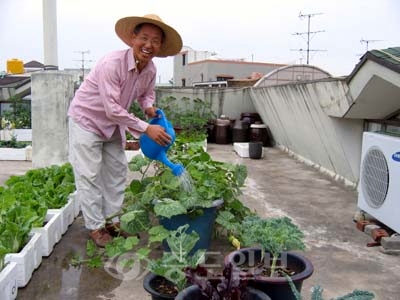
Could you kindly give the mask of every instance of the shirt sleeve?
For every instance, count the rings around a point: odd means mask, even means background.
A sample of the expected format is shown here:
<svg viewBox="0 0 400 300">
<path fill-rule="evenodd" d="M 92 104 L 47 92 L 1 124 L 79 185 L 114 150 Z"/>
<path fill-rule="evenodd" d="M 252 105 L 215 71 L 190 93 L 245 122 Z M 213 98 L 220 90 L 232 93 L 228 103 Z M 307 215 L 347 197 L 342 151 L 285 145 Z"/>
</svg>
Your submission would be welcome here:
<svg viewBox="0 0 400 300">
<path fill-rule="evenodd" d="M 129 113 L 121 104 L 121 83 L 123 79 L 121 75 L 121 65 L 117 62 L 112 60 L 103 62 L 103 67 L 99 69 L 98 78 L 98 82 L 99 94 L 101 98 L 107 118 L 113 121 L 121 127 L 125 129 L 129 128 L 135 136 L 147 130 L 148 123 Z M 151 87 L 150 90 L 154 90 Z"/>
<path fill-rule="evenodd" d="M 151 80 L 149 86 L 152 88 L 148 88 L 141 96 L 140 94 L 137 100 L 143 110 L 147 108 L 152 107 L 155 101 L 155 91 L 156 75 L 154 75 Z"/>
</svg>

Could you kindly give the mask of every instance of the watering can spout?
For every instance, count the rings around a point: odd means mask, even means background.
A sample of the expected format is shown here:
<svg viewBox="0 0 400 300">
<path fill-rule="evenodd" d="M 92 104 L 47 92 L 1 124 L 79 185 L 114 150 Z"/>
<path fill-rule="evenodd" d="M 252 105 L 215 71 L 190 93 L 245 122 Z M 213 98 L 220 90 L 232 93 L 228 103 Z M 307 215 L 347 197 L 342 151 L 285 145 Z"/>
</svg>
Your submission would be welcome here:
<svg viewBox="0 0 400 300">
<path fill-rule="evenodd" d="M 175 176 L 179 176 L 182 175 L 185 170 L 182 164 L 175 164 L 170 161 L 167 157 L 165 152 L 162 151 L 162 153 L 161 151 L 157 157 L 157 160 L 161 162 L 165 165 L 170 168 L 172 172 Z"/>
<path fill-rule="evenodd" d="M 175 132 L 170 122 L 166 118 L 162 110 L 158 109 L 156 112 L 158 116 L 150 120 L 149 124 L 155 125 L 159 125 L 165 128 L 166 132 L 170 135 L 172 140 L 170 144 L 166 146 L 162 146 L 158 144 L 150 138 L 145 134 L 142 134 L 140 138 L 140 143 L 141 149 L 144 155 L 150 159 L 157 160 L 169 167 L 174 175 L 178 176 L 182 175 L 185 170 L 182 164 L 174 164 L 168 159 L 166 154 L 168 150 L 175 140 Z"/>
</svg>

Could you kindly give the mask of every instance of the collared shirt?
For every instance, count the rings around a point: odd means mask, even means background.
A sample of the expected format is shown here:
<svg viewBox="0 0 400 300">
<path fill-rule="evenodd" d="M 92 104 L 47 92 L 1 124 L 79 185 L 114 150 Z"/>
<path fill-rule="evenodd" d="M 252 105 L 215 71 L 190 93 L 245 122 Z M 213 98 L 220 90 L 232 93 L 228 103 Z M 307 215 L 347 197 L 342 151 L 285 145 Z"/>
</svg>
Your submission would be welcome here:
<svg viewBox="0 0 400 300">
<path fill-rule="evenodd" d="M 98 135 L 108 140 L 118 128 L 124 145 L 126 140 L 125 131 L 127 130 L 137 137 L 147 129 L 148 123 L 127 112 L 133 100 L 137 100 L 143 109 L 153 106 L 155 98 L 156 67 L 151 60 L 143 70 L 139 73 L 136 67 L 132 48 L 129 49 L 111 52 L 100 60 L 88 75 L 77 91 L 69 107 L 68 116 L 74 119 L 81 127 Z"/>
</svg>

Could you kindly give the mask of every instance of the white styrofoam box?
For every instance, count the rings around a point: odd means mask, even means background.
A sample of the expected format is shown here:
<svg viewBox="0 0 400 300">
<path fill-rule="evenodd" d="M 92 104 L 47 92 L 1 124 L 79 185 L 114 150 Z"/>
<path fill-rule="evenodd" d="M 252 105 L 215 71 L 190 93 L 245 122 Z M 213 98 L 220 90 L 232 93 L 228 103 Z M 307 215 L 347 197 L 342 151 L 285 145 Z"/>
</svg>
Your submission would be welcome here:
<svg viewBox="0 0 400 300">
<path fill-rule="evenodd" d="M 16 276 L 17 282 L 18 287 L 25 287 L 31 278 L 34 270 L 40 265 L 42 261 L 41 248 L 41 234 L 30 232 L 30 238 L 28 242 L 19 253 L 9 253 L 5 255 L 5 262 L 15 262 L 17 265 L 17 272 Z"/>
<path fill-rule="evenodd" d="M 0 160 L 8 160 L 25 161 L 26 159 L 26 150 L 23 148 L 0 148 Z"/>
<path fill-rule="evenodd" d="M 248 158 L 249 156 L 249 143 L 242 143 L 236 142 L 232 144 L 235 152 L 241 157 Z"/>
<path fill-rule="evenodd" d="M 67 203 L 66 204 L 66 205 L 61 208 L 60 209 L 62 217 L 62 233 L 64 234 L 67 230 L 70 224 L 71 225 L 72 224 L 75 218 L 75 198 L 69 198 Z"/>
<path fill-rule="evenodd" d="M 80 211 L 80 203 L 77 197 L 76 198 L 77 192 L 78 191 L 75 191 L 69 195 L 69 199 L 70 198 L 74 200 L 74 214 L 75 218 L 79 215 Z"/>
<path fill-rule="evenodd" d="M 130 162 L 134 156 L 139 155 L 144 156 L 144 155 L 140 148 L 139 150 L 125 150 L 126 158 L 127 156 L 127 161 Z"/>
<path fill-rule="evenodd" d="M 62 230 L 63 232 L 62 223 L 62 215 L 60 210 L 48 210 L 47 214 L 45 219 L 46 223 L 43 227 L 38 227 L 32 228 L 32 232 L 41 234 L 41 255 L 45 257 L 49 256 L 53 250 L 55 245 L 59 242 L 62 236 Z"/>
<path fill-rule="evenodd" d="M 12 300 L 16 299 L 18 290 L 17 279 L 17 263 L 13 262 L 9 262 L 5 267 L 0 273 L 0 299 L 5 300 Z"/>
</svg>

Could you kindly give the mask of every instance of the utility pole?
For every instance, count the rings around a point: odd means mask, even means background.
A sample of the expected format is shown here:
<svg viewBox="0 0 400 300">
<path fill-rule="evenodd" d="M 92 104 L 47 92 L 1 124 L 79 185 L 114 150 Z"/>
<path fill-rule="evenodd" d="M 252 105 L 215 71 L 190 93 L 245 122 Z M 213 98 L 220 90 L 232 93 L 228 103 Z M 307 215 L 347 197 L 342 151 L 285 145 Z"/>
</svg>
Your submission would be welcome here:
<svg viewBox="0 0 400 300">
<path fill-rule="evenodd" d="M 311 35 L 313 34 L 314 35 L 317 33 L 324 32 L 323 30 L 321 31 L 311 31 L 311 27 L 310 23 L 311 17 L 322 14 L 323 13 L 306 14 L 302 14 L 300 11 L 299 16 L 300 19 L 308 18 L 308 28 L 307 32 L 303 32 L 299 33 L 297 32 L 293 34 L 296 35 L 307 35 L 306 44 L 307 42 L 306 57 L 306 63 L 309 64 L 309 60 L 310 60 L 309 55 L 311 51 L 327 51 L 325 50 L 318 50 L 310 49 L 310 41 L 312 37 Z M 303 52 L 303 49 L 291 49 L 294 50 Z"/>
<path fill-rule="evenodd" d="M 378 42 L 383 40 L 366 40 L 362 38 L 360 41 L 360 43 L 365 43 L 366 45 L 366 51 L 368 51 L 368 49 L 369 43 L 374 42 Z"/>
<path fill-rule="evenodd" d="M 81 55 L 81 59 L 79 60 L 74 60 L 76 61 L 80 61 L 81 63 L 81 73 L 82 71 L 81 80 L 79 81 L 83 82 L 84 78 L 85 62 L 90 62 L 93 60 L 85 60 L 85 54 L 89 54 L 90 52 L 90 50 L 85 50 L 87 51 L 73 51 L 76 53 L 80 53 Z"/>
</svg>

